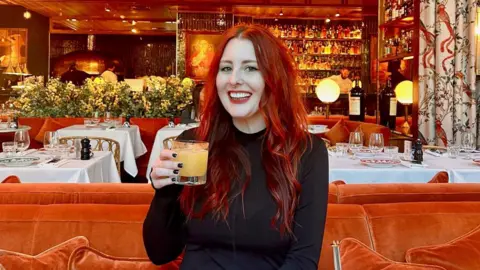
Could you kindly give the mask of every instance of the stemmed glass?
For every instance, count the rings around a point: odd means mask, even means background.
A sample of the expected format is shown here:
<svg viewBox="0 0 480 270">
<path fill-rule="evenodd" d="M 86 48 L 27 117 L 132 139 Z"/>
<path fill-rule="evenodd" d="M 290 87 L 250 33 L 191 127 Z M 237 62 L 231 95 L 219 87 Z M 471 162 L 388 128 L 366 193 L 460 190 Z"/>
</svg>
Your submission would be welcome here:
<svg viewBox="0 0 480 270">
<path fill-rule="evenodd" d="M 356 152 L 362 148 L 363 146 L 363 133 L 359 132 L 351 132 L 349 138 L 349 147 L 353 154 L 354 159 L 355 157 Z"/>
<path fill-rule="evenodd" d="M 370 135 L 369 142 L 369 149 L 374 153 L 381 153 L 384 147 L 384 138 L 382 133 L 373 133 Z"/>
<path fill-rule="evenodd" d="M 21 156 L 22 152 L 28 149 L 30 145 L 30 138 L 28 130 L 19 130 L 15 132 L 14 141 L 16 143 L 17 147 L 17 149 L 20 153 Z"/>
<path fill-rule="evenodd" d="M 462 150 L 466 152 L 467 154 L 468 155 L 464 158 L 469 160 L 472 159 L 470 154 L 476 150 L 476 144 L 475 135 L 471 132 L 466 132 L 462 134 L 462 140 L 461 144 Z"/>
<path fill-rule="evenodd" d="M 54 131 L 49 131 L 45 133 L 44 138 L 44 146 L 45 150 L 53 150 L 59 143 L 59 139 L 58 132 Z"/>
</svg>

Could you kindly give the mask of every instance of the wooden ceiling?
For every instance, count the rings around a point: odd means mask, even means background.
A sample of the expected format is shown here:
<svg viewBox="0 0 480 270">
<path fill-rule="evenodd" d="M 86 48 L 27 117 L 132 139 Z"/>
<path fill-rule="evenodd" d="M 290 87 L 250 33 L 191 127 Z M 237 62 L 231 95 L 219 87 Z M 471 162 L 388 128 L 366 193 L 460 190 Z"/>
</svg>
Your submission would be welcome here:
<svg viewBox="0 0 480 270">
<path fill-rule="evenodd" d="M 175 22 L 177 12 L 225 12 L 247 16 L 276 18 L 282 12 L 284 18 L 294 17 L 299 18 L 322 18 L 333 17 L 338 11 L 341 15 L 339 19 L 360 19 L 366 15 L 376 15 L 376 0 L 175 0 L 152 1 L 144 0 L 133 1 L 129 0 L 0 0 L 0 4 L 10 4 L 19 5 L 51 18 L 52 24 L 51 33 L 57 33 L 131 34 L 154 35 L 175 35 L 176 26 Z M 134 28 L 138 33 L 131 32 Z"/>
</svg>

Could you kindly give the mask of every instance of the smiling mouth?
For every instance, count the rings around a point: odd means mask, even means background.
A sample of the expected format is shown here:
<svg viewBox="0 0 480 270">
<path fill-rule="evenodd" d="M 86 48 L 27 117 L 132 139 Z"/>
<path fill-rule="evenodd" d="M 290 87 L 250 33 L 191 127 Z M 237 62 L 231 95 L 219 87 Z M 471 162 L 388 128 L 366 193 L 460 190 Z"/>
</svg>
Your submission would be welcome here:
<svg viewBox="0 0 480 270">
<path fill-rule="evenodd" d="M 237 100 L 239 101 L 244 100 L 248 100 L 252 94 L 250 92 L 242 91 L 228 91 L 228 95 L 231 100 Z"/>
</svg>

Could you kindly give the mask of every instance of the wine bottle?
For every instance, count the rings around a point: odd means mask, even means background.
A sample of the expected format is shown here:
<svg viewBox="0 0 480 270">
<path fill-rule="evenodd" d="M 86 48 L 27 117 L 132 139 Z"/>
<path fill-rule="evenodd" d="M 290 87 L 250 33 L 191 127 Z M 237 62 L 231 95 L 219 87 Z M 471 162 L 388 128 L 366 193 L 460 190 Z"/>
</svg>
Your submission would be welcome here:
<svg viewBox="0 0 480 270">
<path fill-rule="evenodd" d="M 350 90 L 349 103 L 349 120 L 354 121 L 359 121 L 363 122 L 365 119 L 365 98 L 364 91 L 361 87 L 361 82 L 358 78 L 354 82 L 354 87 Z"/>
<path fill-rule="evenodd" d="M 391 84 L 391 79 L 392 78 L 388 77 L 386 85 L 381 94 L 380 103 L 380 123 L 385 126 L 390 128 L 391 130 L 395 130 L 396 125 L 397 105 L 397 101 L 396 96 Z"/>
</svg>

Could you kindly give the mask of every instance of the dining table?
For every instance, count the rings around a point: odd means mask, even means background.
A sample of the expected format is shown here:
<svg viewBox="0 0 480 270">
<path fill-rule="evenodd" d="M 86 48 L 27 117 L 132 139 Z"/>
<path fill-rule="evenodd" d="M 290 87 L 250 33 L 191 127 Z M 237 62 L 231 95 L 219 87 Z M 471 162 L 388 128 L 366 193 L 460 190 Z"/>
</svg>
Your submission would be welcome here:
<svg viewBox="0 0 480 270">
<path fill-rule="evenodd" d="M 147 153 L 147 149 L 141 138 L 139 127 L 136 125 L 132 125 L 129 127 L 119 127 L 111 128 L 107 126 L 100 125 L 92 127 L 88 127 L 84 125 L 74 125 L 57 130 L 59 137 L 79 136 L 82 137 L 102 137 L 112 139 L 120 143 L 120 160 L 123 164 L 124 170 L 129 174 L 134 177 L 138 174 L 138 170 L 136 162 L 137 158 Z M 94 142 L 91 142 L 91 147 L 95 148 Z"/>
<path fill-rule="evenodd" d="M 19 178 L 22 183 L 122 183 L 117 169 L 113 155 L 110 151 L 95 151 L 90 159 L 86 160 L 77 159 L 74 153 L 68 155 L 59 155 L 58 153 L 37 149 L 31 149 L 13 156 L 8 156 L 4 153 L 0 153 L 0 179 L 4 179 L 8 176 L 15 175 Z"/>
</svg>

